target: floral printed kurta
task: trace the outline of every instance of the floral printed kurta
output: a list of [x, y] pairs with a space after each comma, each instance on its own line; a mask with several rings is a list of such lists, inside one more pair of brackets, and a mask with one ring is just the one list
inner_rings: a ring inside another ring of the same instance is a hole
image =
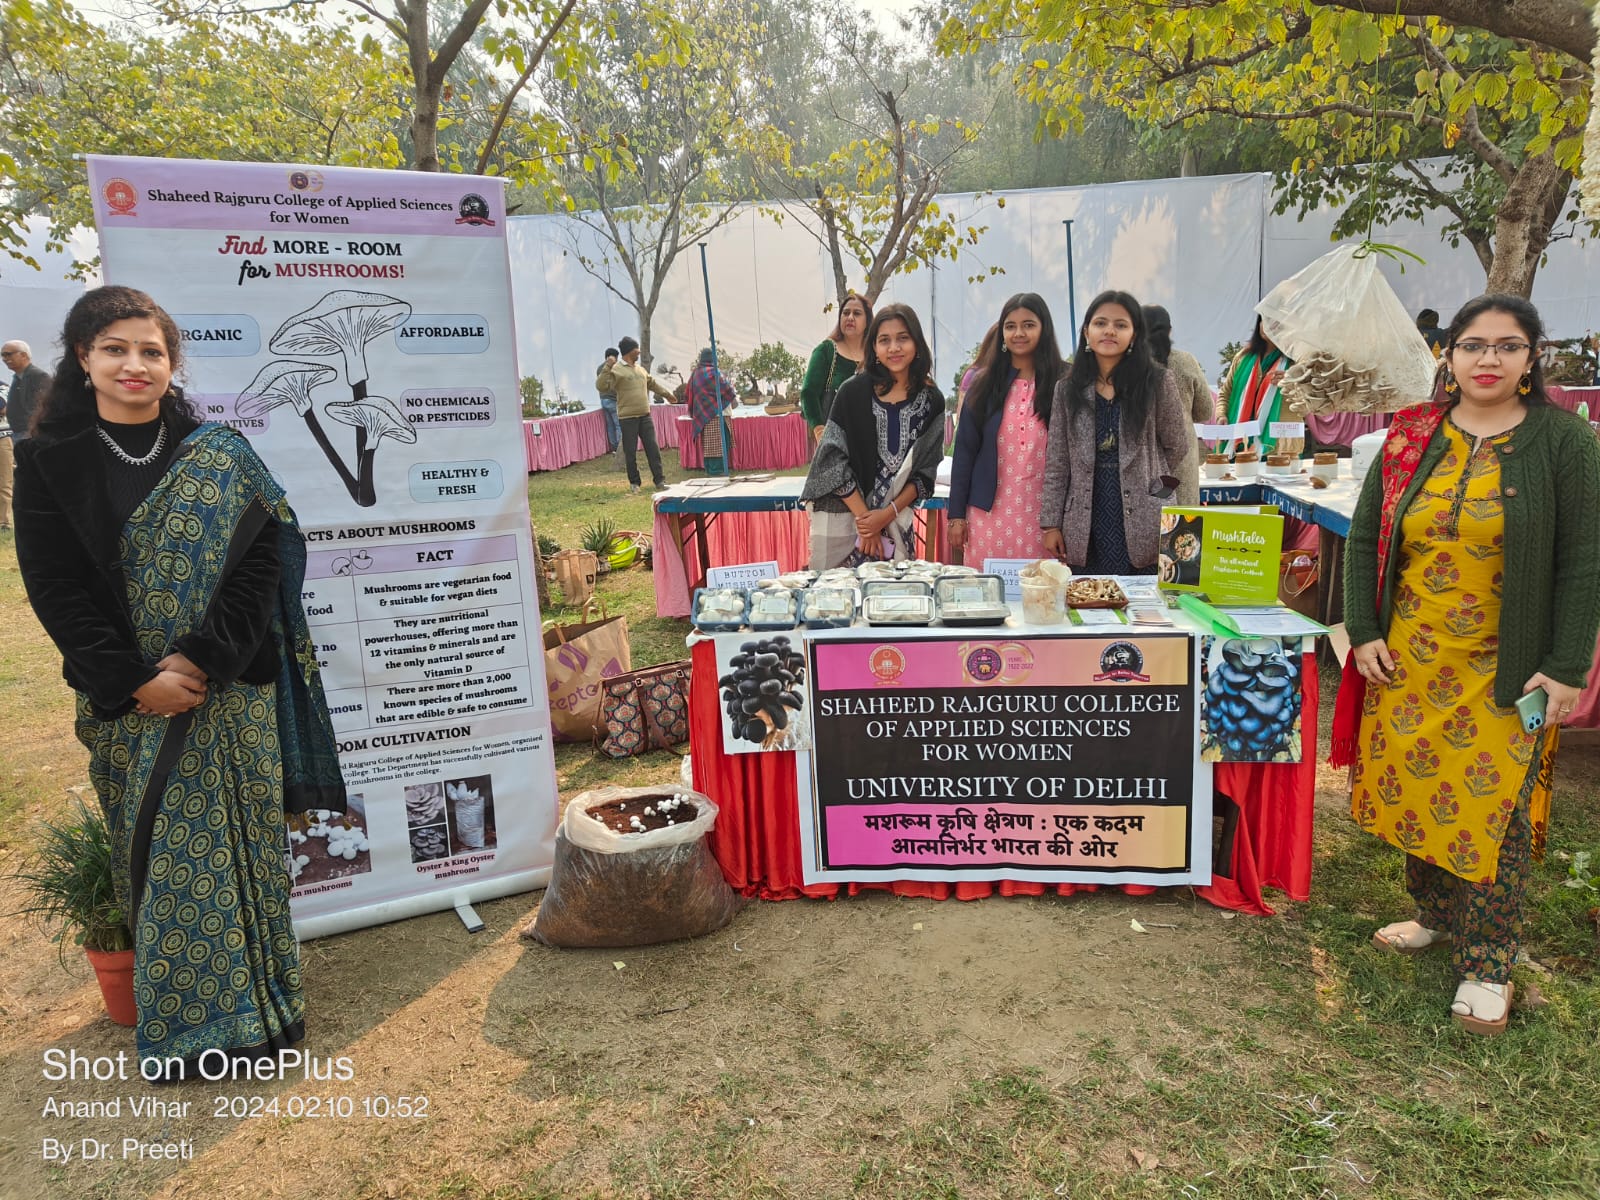
[[1440, 432], [1449, 439], [1447, 450], [1402, 517], [1399, 572], [1387, 645], [1395, 664], [1389, 687], [1368, 686], [1353, 797], [1353, 816], [1365, 830], [1472, 883], [1493, 883], [1509, 819], [1519, 803], [1528, 802], [1535, 850], [1542, 848], [1549, 806], [1548, 769], [1557, 738], [1526, 734], [1514, 709], [1498, 707], [1493, 700], [1502, 589], [1504, 516], [1498, 455], [1493, 445], [1515, 437], [1515, 430], [1492, 439], [1471, 440], [1448, 419]]

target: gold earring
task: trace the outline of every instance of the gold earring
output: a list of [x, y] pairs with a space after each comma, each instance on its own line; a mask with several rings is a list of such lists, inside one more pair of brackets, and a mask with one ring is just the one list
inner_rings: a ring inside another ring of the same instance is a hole
[[1524, 375], [1517, 389], [1519, 395], [1526, 396], [1530, 394], [1532, 390], [1531, 381], [1531, 372]]
[[1444, 385], [1444, 389], [1447, 394], [1454, 395], [1458, 390], [1458, 384], [1453, 374], [1447, 372], [1445, 378]]

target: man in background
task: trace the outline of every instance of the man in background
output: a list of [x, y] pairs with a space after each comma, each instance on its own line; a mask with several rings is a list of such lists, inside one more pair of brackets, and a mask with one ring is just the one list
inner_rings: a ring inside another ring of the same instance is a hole
[[11, 340], [0, 346], [0, 358], [13, 373], [9, 391], [0, 401], [0, 530], [10, 530], [12, 521], [12, 495], [14, 460], [13, 439], [20, 440], [28, 435], [37, 405], [50, 381], [48, 373], [32, 363], [30, 346], [21, 340]]
[[[605, 416], [608, 450], [617, 456], [620, 468], [620, 452], [621, 430], [617, 407], [617, 398], [614, 392], [601, 391], [599, 397], [602, 410]], [[602, 364], [597, 369], [597, 388], [599, 375], [609, 367], [614, 366], [619, 357], [617, 349], [608, 347], [604, 353]]]
[[1428, 307], [1419, 312], [1416, 323], [1419, 331], [1428, 344], [1436, 359], [1438, 359], [1443, 349], [1446, 338], [1444, 331], [1439, 327], [1440, 317], [1438, 312]]
[[624, 461], [632, 494], [640, 491], [641, 481], [636, 459], [639, 441], [643, 442], [654, 486], [658, 491], [666, 487], [659, 450], [650, 409], [650, 393], [654, 392], [670, 403], [674, 400], [673, 394], [653, 378], [645, 368], [639, 365], [640, 347], [636, 339], [625, 337], [618, 342], [619, 360], [608, 360], [597, 375], [596, 386], [602, 396], [609, 392], [616, 397]]

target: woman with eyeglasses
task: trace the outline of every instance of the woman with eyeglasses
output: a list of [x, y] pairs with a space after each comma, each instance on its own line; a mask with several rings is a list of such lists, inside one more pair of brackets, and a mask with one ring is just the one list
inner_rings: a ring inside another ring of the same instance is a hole
[[1152, 574], [1157, 568], [1160, 510], [1172, 498], [1178, 482], [1176, 473], [1195, 434], [1171, 373], [1151, 361], [1142, 307], [1127, 292], [1105, 291], [1088, 308], [1067, 377], [1055, 387], [1040, 513], [1044, 553], [1088, 574]]
[[968, 391], [954, 447], [948, 508], [950, 546], [964, 551], [966, 562], [981, 566], [986, 558], [1020, 558], [1035, 555], [1038, 546], [1037, 519], [1044, 472], [1051, 405], [1056, 380], [1065, 372], [1048, 307], [1039, 295], [1024, 292], [1007, 299], [996, 327], [999, 332], [975, 365], [977, 374]]
[[1408, 955], [1448, 947], [1458, 984], [1450, 1012], [1470, 1032], [1496, 1035], [1507, 1025], [1530, 864], [1543, 850], [1558, 729], [1586, 682], [1600, 621], [1600, 444], [1584, 421], [1549, 403], [1535, 349], [1544, 333], [1538, 312], [1520, 296], [1484, 295], [1462, 307], [1447, 331], [1436, 400], [1395, 415], [1378, 465], [1367, 473], [1346, 546], [1345, 618], [1351, 645], [1336, 709], [1332, 763], [1352, 765], [1352, 812], [1360, 827], [1405, 851], [1406, 882], [1417, 914], [1377, 930], [1372, 943], [1381, 951]]

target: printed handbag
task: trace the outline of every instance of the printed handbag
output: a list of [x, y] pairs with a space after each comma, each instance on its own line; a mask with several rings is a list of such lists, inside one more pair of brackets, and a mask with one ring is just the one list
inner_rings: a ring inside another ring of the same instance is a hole
[[689, 736], [688, 701], [691, 673], [691, 662], [685, 660], [619, 675], [604, 682], [600, 729], [595, 734], [596, 753], [611, 758], [623, 758], [658, 749], [670, 749], [687, 741]]

